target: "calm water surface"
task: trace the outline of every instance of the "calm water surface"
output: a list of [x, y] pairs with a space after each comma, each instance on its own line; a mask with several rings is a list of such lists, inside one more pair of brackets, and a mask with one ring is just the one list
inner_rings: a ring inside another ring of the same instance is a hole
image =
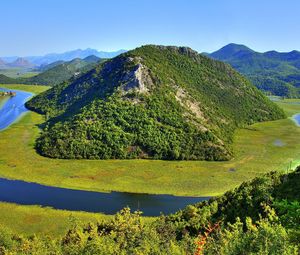
[[134, 194], [136, 193], [114, 192], [106, 193], [67, 189], [41, 185], [39, 184], [0, 178], [0, 201], [11, 202], [26, 205], [36, 205], [49, 206], [58, 209], [62, 209], [76, 211], [99, 212], [107, 214], [114, 214], [124, 207], [128, 206], [133, 210], [141, 210], [145, 216], [158, 216], [161, 212], [165, 214], [173, 213], [189, 204], [193, 204], [205, 200], [209, 199], [209, 197], [184, 197], [168, 195]]

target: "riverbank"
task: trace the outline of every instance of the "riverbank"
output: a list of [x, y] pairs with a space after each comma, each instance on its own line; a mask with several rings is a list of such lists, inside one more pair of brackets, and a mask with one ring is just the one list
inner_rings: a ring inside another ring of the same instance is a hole
[[6, 96], [4, 96], [6, 97], [2, 96], [0, 98], [0, 109], [2, 107], [5, 102], [10, 98]]
[[0, 91], [0, 97], [12, 97], [16, 96], [16, 92], [10, 91], [6, 91], [4, 92]]
[[[38, 125], [43, 122], [43, 116], [33, 112], [28, 112], [22, 119], [0, 134], [0, 177], [22, 180], [53, 186], [94, 191], [119, 191], [139, 193], [185, 195], [190, 196], [212, 196], [219, 195], [230, 189], [235, 187], [244, 181], [271, 170], [282, 169], [299, 164], [300, 154], [300, 142], [298, 138], [300, 134], [300, 130], [291, 119], [287, 119], [256, 124], [246, 129], [237, 130], [235, 137], [234, 148], [236, 155], [233, 160], [226, 162], [182, 161], [138, 160], [65, 160], [45, 158], [37, 154], [34, 149], [34, 143], [39, 133]], [[300, 112], [300, 104], [289, 105], [286, 100], [278, 103], [286, 112], [289, 117]], [[37, 93], [44, 91], [45, 87], [22, 85], [18, 85], [18, 89], [25, 89], [30, 92]], [[277, 140], [283, 141], [284, 146], [277, 146], [273, 144]], [[16, 90], [16, 86], [7, 86], [5, 86]]]

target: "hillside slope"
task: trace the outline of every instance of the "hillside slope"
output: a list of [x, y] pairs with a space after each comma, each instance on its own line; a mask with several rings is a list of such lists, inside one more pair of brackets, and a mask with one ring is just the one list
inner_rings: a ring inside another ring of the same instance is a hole
[[270, 92], [274, 95], [289, 97], [300, 97], [300, 52], [296, 51], [286, 52], [288, 53], [282, 53], [274, 51], [270, 51], [263, 53], [256, 52], [243, 45], [233, 44], [229, 44], [217, 51], [207, 55], [215, 59], [227, 62], [233, 66], [237, 70], [246, 76], [261, 90]]
[[77, 76], [88, 71], [96, 66], [97, 61], [93, 61], [76, 58], [71, 61], [59, 64], [54, 66], [35, 76], [29, 78], [23, 79], [23, 83], [28, 84], [32, 84], [47, 85], [54, 86], [60, 83], [73, 77], [73, 76]]
[[12, 78], [2, 74], [0, 74], [0, 84], [12, 84], [17, 83], [16, 80], [17, 79]]
[[243, 77], [226, 64], [207, 58], [188, 48], [182, 47], [143, 46], [99, 65], [94, 69], [74, 80], [60, 84], [34, 98], [27, 103], [28, 108], [47, 115], [47, 123], [36, 145], [37, 150], [43, 155], [50, 157], [69, 158], [135, 158], [228, 160], [232, 155], [230, 145], [232, 141], [233, 133], [237, 127], [260, 121], [279, 119], [284, 116], [283, 112], [274, 104], [265, 97]]
[[0, 58], [0, 69], [4, 69], [7, 68], [7, 63]]
[[18, 84], [41, 85], [45, 85], [54, 86], [67, 80], [73, 78], [75, 78], [88, 71], [92, 69], [99, 63], [105, 61], [105, 59], [101, 59], [97, 57], [93, 56], [89, 56], [88, 58], [82, 59], [77, 58], [72, 60], [68, 62], [63, 62], [59, 61], [48, 65], [43, 66], [36, 71], [42, 71], [42, 72], [34, 76], [26, 78], [11, 78], [4, 75], [0, 73], [0, 83], [7, 84]]

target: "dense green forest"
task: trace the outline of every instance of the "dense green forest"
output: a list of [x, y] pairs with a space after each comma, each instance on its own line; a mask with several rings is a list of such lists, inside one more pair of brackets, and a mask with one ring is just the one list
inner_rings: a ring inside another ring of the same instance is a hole
[[72, 78], [73, 79], [82, 74], [90, 70], [95, 67], [97, 63], [105, 61], [105, 59], [100, 59], [94, 56], [89, 56], [88, 58], [82, 59], [77, 58], [73, 60], [68, 62], [58, 61], [43, 67], [40, 69], [41, 73], [31, 77], [21, 78], [11, 78], [4, 75], [0, 73], [0, 83], [7, 84], [27, 84], [34, 85], [32, 84], [41, 85], [45, 85], [54, 86]]
[[39, 95], [27, 102], [26, 106], [30, 109], [46, 115], [47, 121], [43, 127], [43, 131], [36, 144], [38, 152], [46, 156], [56, 158], [87, 158], [91, 159], [128, 158], [227, 160], [232, 156], [231, 145], [234, 130], [239, 127], [261, 121], [272, 120], [284, 117], [283, 111], [270, 101], [247, 80], [228, 65], [221, 62], [209, 59], [188, 48], [180, 47], [144, 46], [116, 57], [104, 63], [99, 64], [96, 68], [71, 81], [66, 81]]
[[300, 98], [300, 52], [294, 51], [283, 53], [272, 51], [261, 53], [256, 52], [243, 45], [230, 44], [217, 51], [207, 55], [215, 59], [221, 60], [231, 64], [236, 69], [250, 79], [253, 84], [263, 91], [270, 92], [274, 95], [292, 98]]
[[111, 221], [82, 225], [77, 219], [72, 219], [72, 226], [62, 238], [52, 239], [45, 237], [41, 238], [36, 236], [29, 237], [16, 236], [4, 227], [0, 228], [0, 254], [101, 254], [105, 255], [126, 254], [172, 254], [199, 255], [204, 254], [215, 255], [266, 254], [270, 255], [274, 254], [298, 255], [300, 250], [300, 166], [296, 171], [286, 174], [281, 174], [273, 172], [244, 183], [239, 187], [220, 196], [194, 205], [190, 205], [174, 214], [162, 216], [147, 224], [141, 216], [142, 212], [130, 212], [130, 208], [125, 208], [115, 215]]

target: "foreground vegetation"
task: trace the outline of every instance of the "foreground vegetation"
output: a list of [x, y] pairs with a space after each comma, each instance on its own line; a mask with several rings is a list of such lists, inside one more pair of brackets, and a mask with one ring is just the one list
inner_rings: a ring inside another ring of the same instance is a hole
[[[237, 155], [233, 160], [225, 162], [186, 161], [132, 160], [65, 160], [45, 158], [37, 154], [34, 148], [35, 140], [39, 134], [38, 125], [44, 121], [43, 116], [29, 111], [23, 118], [9, 128], [0, 133], [0, 176], [6, 178], [17, 179], [60, 187], [99, 191], [122, 191], [144, 193], [201, 196], [219, 195], [243, 182], [263, 173], [276, 169], [286, 169], [291, 163], [293, 168], [299, 163], [300, 153], [300, 129], [289, 119], [255, 124], [246, 129], [241, 129], [236, 132], [233, 145]], [[279, 103], [289, 116], [300, 112], [300, 104]], [[36, 93], [47, 88], [40, 86], [16, 85], [5, 88], [25, 90]], [[273, 143], [277, 140], [281, 140], [284, 146], [277, 146]]]
[[106, 222], [83, 224], [75, 222], [62, 238], [50, 239], [46, 237], [39, 237], [25, 238], [21, 236], [15, 235], [5, 228], [0, 229], [0, 253], [5, 254], [103, 254], [186, 254], [212, 254], [232, 255], [239, 254], [275, 254], [298, 255], [300, 250], [300, 185], [300, 167], [294, 172], [282, 175], [273, 172], [243, 184], [235, 190], [227, 192], [222, 196], [191, 206], [172, 215], [163, 216], [152, 222], [145, 223], [140, 212], [131, 213], [129, 208], [124, 209], [115, 215], [113, 219]]

